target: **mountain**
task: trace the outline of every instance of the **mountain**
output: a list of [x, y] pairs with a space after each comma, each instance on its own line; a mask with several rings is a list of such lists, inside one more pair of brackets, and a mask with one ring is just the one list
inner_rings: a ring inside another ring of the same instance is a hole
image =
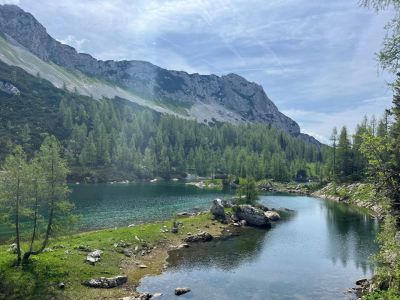
[[245, 122], [258, 123], [266, 123], [282, 129], [291, 134], [312, 143], [319, 143], [315, 139], [300, 132], [299, 125], [293, 120], [281, 113], [275, 105], [268, 97], [262, 87], [235, 74], [229, 74], [224, 76], [191, 74], [181, 71], [167, 70], [143, 61], [104, 61], [95, 59], [91, 55], [77, 52], [74, 48], [59, 42], [51, 37], [46, 30], [33, 16], [14, 5], [0, 5], [0, 60], [10, 65], [21, 67], [30, 74], [39, 75], [57, 87], [64, 87], [98, 99], [104, 96], [111, 98], [118, 97], [126, 99], [159, 112], [176, 115], [184, 118], [195, 119], [199, 122], [210, 123], [220, 122], [241, 123]]

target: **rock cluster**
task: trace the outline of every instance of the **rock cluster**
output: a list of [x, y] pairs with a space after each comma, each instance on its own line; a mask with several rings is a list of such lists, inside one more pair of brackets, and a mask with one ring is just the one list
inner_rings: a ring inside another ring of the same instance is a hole
[[114, 277], [108, 278], [102, 277], [95, 279], [91, 279], [82, 283], [86, 286], [94, 288], [113, 288], [121, 285], [127, 282], [128, 279], [127, 276], [116, 276]]
[[228, 205], [232, 207], [233, 215], [229, 212], [225, 214], [224, 208], [227, 205], [224, 205], [224, 201], [219, 199], [215, 199], [212, 204], [210, 211], [215, 219], [219, 220], [223, 222], [227, 222], [231, 221], [234, 226], [239, 227], [248, 225], [251, 226], [269, 228], [271, 227], [271, 222], [274, 222], [280, 220], [280, 214], [274, 210], [271, 210], [267, 207], [263, 205], [258, 203], [254, 205], [242, 204], [244, 205]]
[[199, 233], [190, 235], [183, 240], [186, 242], [205, 242], [210, 241], [214, 238], [213, 237], [210, 233], [206, 232], [201, 232]]
[[100, 250], [96, 250], [94, 251], [89, 253], [87, 256], [85, 261], [90, 264], [93, 265], [94, 265], [101, 260], [101, 254], [104, 253]]
[[236, 218], [240, 220], [245, 220], [248, 225], [253, 226], [259, 227], [270, 228], [271, 224], [269, 218], [265, 215], [264, 211], [258, 208], [254, 207], [250, 205], [237, 205], [233, 207], [233, 211]]

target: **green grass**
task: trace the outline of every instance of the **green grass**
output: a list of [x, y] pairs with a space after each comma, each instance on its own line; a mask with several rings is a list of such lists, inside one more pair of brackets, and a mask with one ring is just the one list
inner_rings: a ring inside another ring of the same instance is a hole
[[205, 180], [204, 181], [205, 185], [207, 189], [223, 190], [223, 180], [221, 179], [207, 179]]
[[[32, 257], [31, 263], [23, 267], [14, 267], [16, 255], [7, 252], [8, 245], [0, 246], [0, 299], [94, 299], [111, 297], [115, 298], [130, 295], [125, 289], [118, 288], [106, 290], [102, 289], [93, 289], [83, 286], [82, 282], [91, 278], [110, 277], [125, 273], [128, 277], [128, 287], [137, 284], [142, 276], [160, 273], [166, 258], [169, 245], [178, 245], [188, 232], [194, 233], [198, 230], [206, 230], [212, 234], [217, 235], [221, 232], [221, 224], [212, 222], [210, 214], [208, 213], [192, 217], [178, 218], [183, 225], [178, 234], [162, 233], [160, 230], [165, 224], [169, 229], [172, 225], [172, 220], [164, 222], [144, 224], [129, 228], [110, 229], [67, 236], [53, 240], [50, 246], [54, 251]], [[149, 255], [143, 256], [139, 255], [135, 258], [127, 258], [116, 249], [113, 244], [122, 240], [131, 244], [130, 248], [137, 248], [141, 249], [146, 246], [156, 246]], [[87, 253], [74, 249], [81, 245], [87, 246], [92, 249], [99, 249], [104, 251], [100, 262], [93, 266], [84, 262]], [[149, 267], [145, 269], [138, 269], [134, 263], [138, 261], [145, 264]], [[61, 290], [57, 287], [60, 282], [66, 283], [65, 289]]]

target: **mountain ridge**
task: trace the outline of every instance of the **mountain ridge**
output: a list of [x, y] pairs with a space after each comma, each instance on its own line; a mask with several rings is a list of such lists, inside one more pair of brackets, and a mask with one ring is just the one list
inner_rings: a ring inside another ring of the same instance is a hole
[[[312, 137], [301, 133], [300, 128], [295, 121], [284, 115], [268, 97], [262, 87], [256, 83], [249, 81], [237, 74], [218, 75], [201, 75], [196, 73], [192, 74], [182, 71], [166, 70], [146, 61], [130, 60], [117, 61], [109, 60], [105, 61], [96, 59], [89, 54], [79, 53], [72, 47], [61, 43], [50, 36], [47, 32], [46, 28], [37, 21], [34, 16], [15, 5], [0, 5], [0, 31], [42, 60], [65, 68], [71, 71], [77, 70], [89, 76], [104, 80], [164, 108], [178, 107], [183, 117], [195, 118], [199, 122], [209, 123], [220, 122], [240, 123], [244, 122], [259, 123], [267, 123], [280, 128], [293, 135], [302, 137], [312, 143], [320, 143]], [[170, 113], [166, 108], [165, 113]]]

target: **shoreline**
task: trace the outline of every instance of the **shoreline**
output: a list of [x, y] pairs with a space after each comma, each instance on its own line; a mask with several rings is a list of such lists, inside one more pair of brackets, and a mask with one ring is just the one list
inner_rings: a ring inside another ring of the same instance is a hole
[[[57, 238], [52, 241], [47, 252], [32, 258], [32, 264], [41, 268], [59, 269], [59, 273], [45, 278], [28, 278], [35, 281], [35, 285], [44, 285], [39, 292], [35, 291], [34, 295], [40, 299], [53, 294], [55, 298], [70, 299], [91, 299], [108, 298], [117, 299], [125, 297], [136, 297], [140, 294], [135, 290], [143, 276], [159, 274], [165, 270], [169, 252], [177, 249], [186, 242], [182, 240], [190, 235], [195, 235], [201, 232], [206, 232], [217, 238], [232, 234], [236, 229], [230, 224], [223, 224], [212, 219], [211, 213], [203, 212], [192, 216], [179, 217], [175, 219], [182, 224], [178, 233], [171, 233], [171, 225], [174, 219], [159, 222], [145, 223], [134, 226], [115, 229], [108, 229], [85, 232]], [[19, 279], [16, 287], [13, 278], [22, 278], [23, 273], [20, 269], [10, 268], [16, 256], [8, 252], [8, 245], [0, 245], [0, 282], [0, 290], [11, 288], [8, 295], [14, 295], [18, 298], [26, 297], [24, 289], [29, 283]], [[117, 276], [122, 274], [128, 277], [127, 283], [114, 289], [101, 289], [89, 288], [82, 285], [84, 281], [93, 278]], [[94, 250], [98, 249], [102, 251], [101, 260], [93, 266], [84, 262], [87, 253], [76, 249], [81, 246]], [[119, 243], [125, 243], [131, 246], [123, 247], [115, 246]], [[129, 251], [135, 252], [129, 257], [123, 253]], [[57, 288], [61, 283], [66, 287], [62, 289]], [[189, 245], [195, 247], [195, 242]]]
[[330, 183], [322, 188], [309, 194], [311, 196], [330, 201], [338, 202], [357, 207], [362, 209], [366, 209], [370, 215], [381, 221], [384, 217], [384, 211], [382, 207], [372, 201], [376, 197], [374, 191], [370, 185], [363, 183], [341, 184], [342, 185], [337, 184], [336, 191], [335, 193], [333, 185], [334, 184]]

